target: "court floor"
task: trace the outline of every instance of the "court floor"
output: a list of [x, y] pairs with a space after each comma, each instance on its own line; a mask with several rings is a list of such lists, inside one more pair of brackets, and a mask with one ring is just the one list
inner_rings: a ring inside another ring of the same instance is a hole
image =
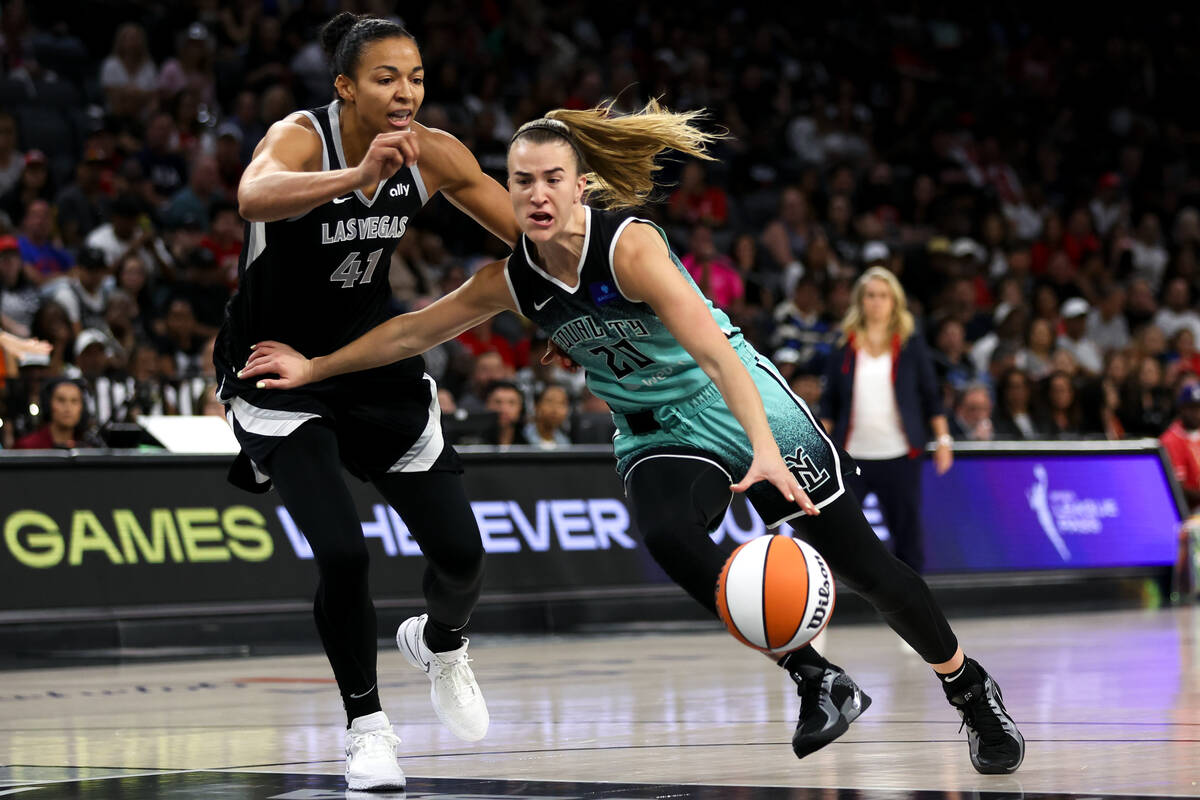
[[[509, 638], [478, 633], [472, 643], [473, 665], [491, 709], [491, 731], [481, 743], [463, 744], [440, 727], [428, 702], [428, 681], [391, 649], [381, 650], [380, 677], [384, 706], [401, 736], [409, 797], [699, 798], [869, 798], [997, 796], [1200, 796], [1200, 612], [1193, 608], [960, 620], [955, 626], [967, 652], [992, 671], [1028, 741], [1022, 770], [1011, 776], [979, 776], [970, 766], [965, 735], [927, 667], [883, 625], [833, 626], [821, 643], [827, 656], [848, 670], [875, 702], [842, 740], [800, 762], [789, 749], [799, 699], [783, 671], [719, 631], [611, 636]], [[77, 667], [0, 673], [0, 795], [42, 798], [278, 798], [292, 800], [370, 796], [344, 790], [341, 735], [345, 720], [323, 655]]]

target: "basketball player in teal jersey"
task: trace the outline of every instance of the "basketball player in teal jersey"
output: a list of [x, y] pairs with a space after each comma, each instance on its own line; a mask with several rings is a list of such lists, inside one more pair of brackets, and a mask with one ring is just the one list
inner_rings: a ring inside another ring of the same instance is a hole
[[[690, 125], [696, 114], [669, 113], [653, 102], [639, 114], [612, 118], [607, 108], [553, 112], [518, 129], [508, 155], [510, 195], [522, 236], [509, 260], [488, 265], [457, 290], [424, 310], [392, 319], [330, 355], [309, 359], [275, 340], [258, 343], [240, 376], [265, 389], [288, 389], [416, 355], [507, 309], [519, 312], [550, 333], [557, 349], [585, 369], [590, 390], [610, 404], [618, 431], [614, 444], [620, 473], [646, 546], [667, 573], [715, 616], [714, 586], [727, 555], [708, 535], [722, 520], [734, 492], [745, 492], [770, 527], [795, 518], [797, 533], [822, 553], [839, 579], [869, 599], [887, 621], [934, 669], [967, 728], [972, 763], [981, 773], [1015, 772], [1024, 757], [1024, 740], [1004, 707], [999, 686], [977, 662], [966, 657], [922, 578], [887, 552], [866, 521], [843, 476], [855, 469], [777, 372], [701, 294], [657, 227], [622, 210], [643, 204], [653, 190], [654, 156], [669, 148], [700, 158], [711, 136]], [[871, 701], [844, 672], [808, 647], [779, 659], [799, 687], [802, 703], [792, 749], [801, 758], [839, 737]]]

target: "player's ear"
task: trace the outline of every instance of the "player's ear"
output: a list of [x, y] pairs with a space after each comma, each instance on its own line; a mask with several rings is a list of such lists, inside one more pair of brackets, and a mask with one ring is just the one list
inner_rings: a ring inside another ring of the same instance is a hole
[[587, 184], [587, 179], [585, 175], [578, 175], [575, 193], [575, 203], [580, 204], [582, 203], [582, 197]]
[[355, 99], [354, 84], [352, 80], [343, 74], [339, 74], [335, 79], [335, 88], [338, 94], [339, 98], [348, 103], [353, 103]]

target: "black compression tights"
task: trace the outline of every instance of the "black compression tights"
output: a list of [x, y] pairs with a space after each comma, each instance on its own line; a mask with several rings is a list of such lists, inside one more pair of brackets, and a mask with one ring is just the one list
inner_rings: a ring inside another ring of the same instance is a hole
[[[368, 556], [359, 516], [344, 480], [334, 432], [324, 424], [309, 421], [278, 445], [266, 466], [286, 508], [311, 545], [320, 575], [313, 607], [316, 626], [339, 687], [350, 719], [379, 710], [376, 676], [377, 635], [375, 611], [368, 589]], [[479, 595], [483, 571], [483, 550], [478, 528], [458, 475], [443, 472], [392, 473], [372, 481], [401, 517], [427, 558], [423, 587], [430, 618], [453, 629], [465, 626]]]
[[[709, 611], [716, 615], [714, 588], [729, 551], [713, 543], [707, 532], [724, 514], [730, 497], [728, 476], [705, 461], [679, 458], [656, 458], [640, 463], [629, 478], [629, 494], [637, 524], [648, 550], [668, 575]], [[848, 488], [842, 496], [822, 509], [818, 516], [793, 519], [797, 535], [814, 546], [825, 558], [837, 578], [866, 599], [878, 610], [888, 624], [930, 664], [949, 661], [959, 646], [950, 626], [922, 578], [888, 552], [864, 517], [856, 497]], [[789, 660], [789, 664], [821, 661], [810, 646]]]

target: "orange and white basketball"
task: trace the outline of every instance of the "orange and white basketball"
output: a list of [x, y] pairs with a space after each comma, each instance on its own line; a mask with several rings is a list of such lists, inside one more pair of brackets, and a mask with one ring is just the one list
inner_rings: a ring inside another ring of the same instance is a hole
[[719, 614], [729, 631], [744, 644], [764, 652], [780, 655], [800, 648], [821, 632], [830, 619], [835, 601], [835, 588], [831, 573], [823, 557], [807, 543], [781, 535], [766, 535], [742, 544], [730, 555], [718, 579], [716, 597]]

